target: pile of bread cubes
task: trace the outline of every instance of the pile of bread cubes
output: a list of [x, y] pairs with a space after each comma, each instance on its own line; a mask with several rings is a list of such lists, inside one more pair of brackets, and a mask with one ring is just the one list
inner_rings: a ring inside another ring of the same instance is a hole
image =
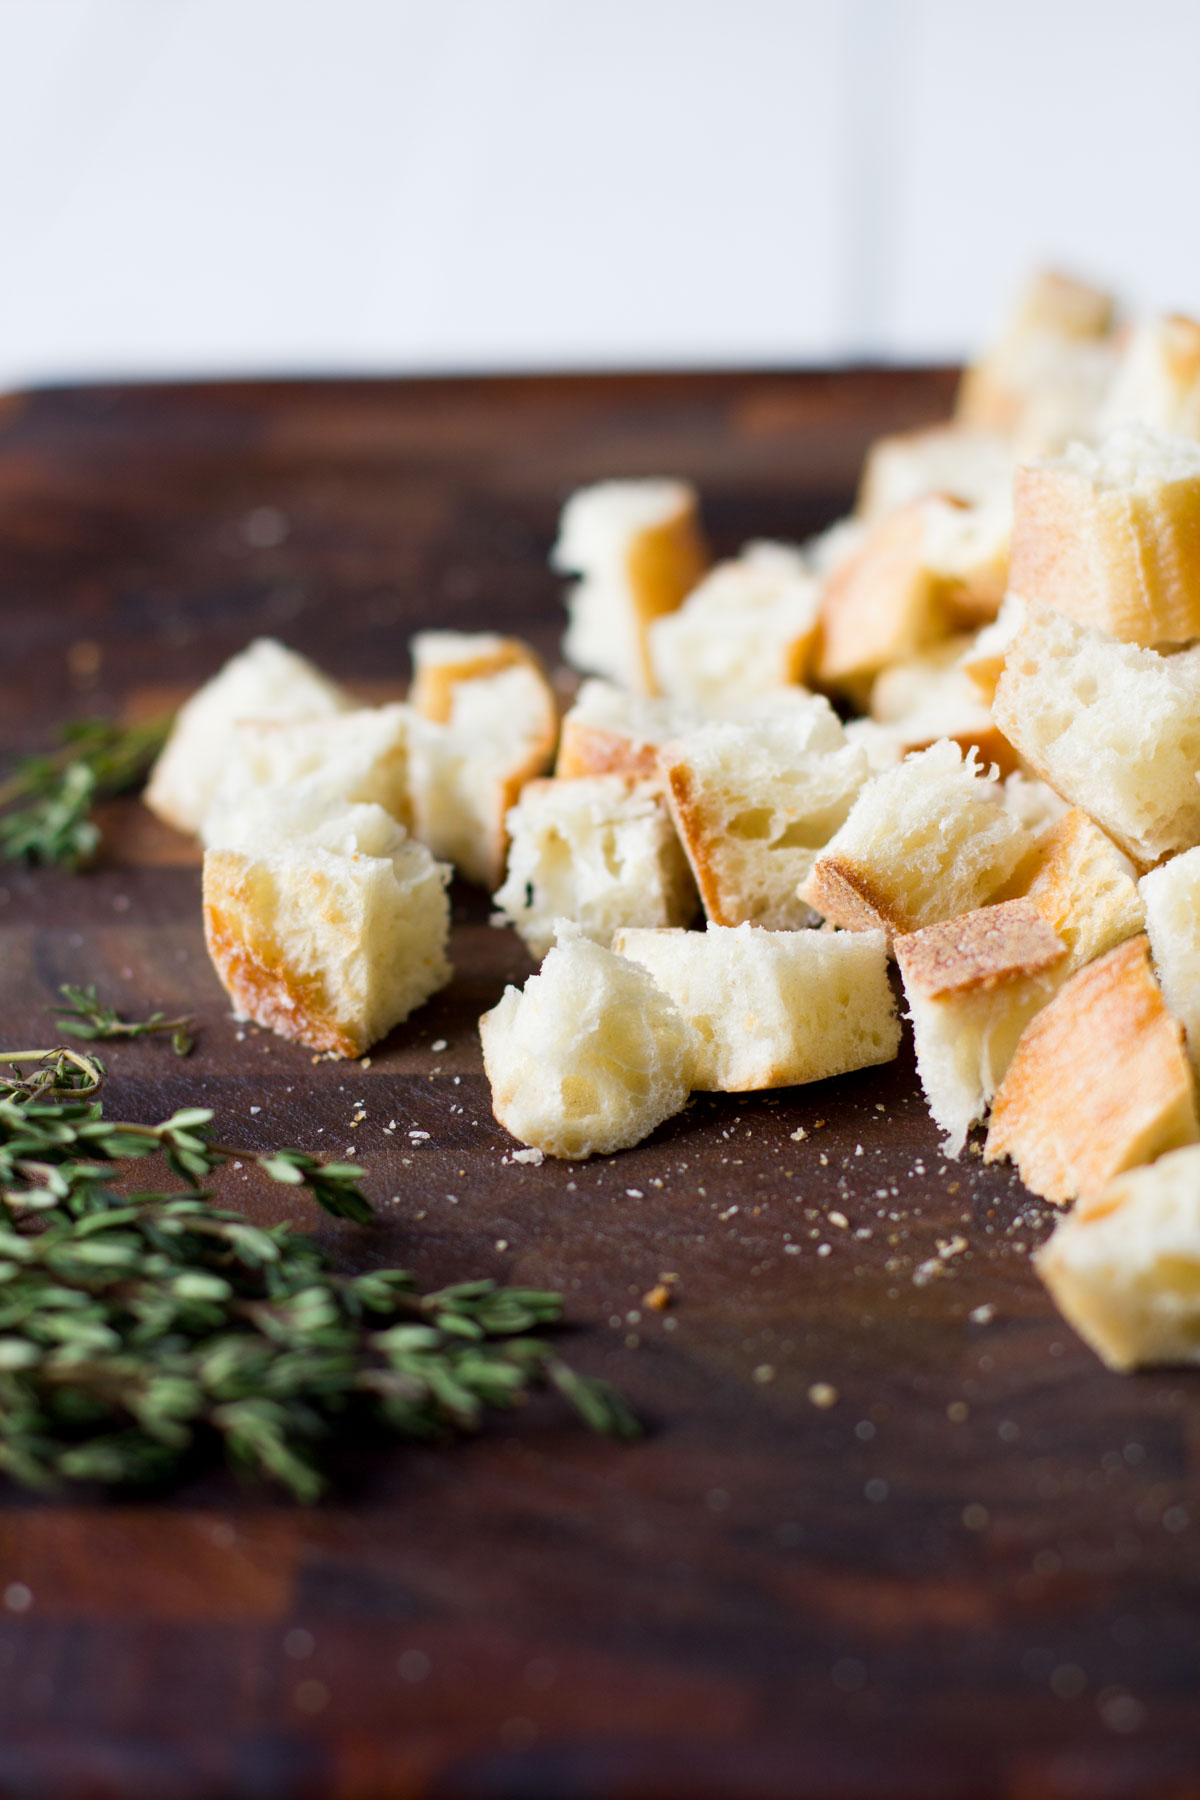
[[1037, 1256], [1060, 1309], [1113, 1367], [1200, 1357], [1200, 780], [1200, 322], [1169, 316], [1118, 326], [1109, 296], [1060, 275], [1034, 280], [996, 343], [966, 372], [951, 421], [878, 440], [868, 453], [855, 514], [804, 545], [758, 543], [711, 567], [693, 489], [681, 480], [604, 481], [567, 500], [552, 563], [571, 579], [564, 657], [586, 677], [564, 718], [534, 651], [509, 637], [427, 630], [414, 638], [408, 702], [365, 708], [301, 657], [267, 639], [252, 644], [183, 707], [145, 796], [163, 820], [203, 838], [206, 942], [237, 1014], [325, 1052], [358, 1056], [448, 981], [450, 871], [487, 889], [542, 968], [479, 1020], [496, 1118], [526, 1147], [571, 1160], [635, 1145], [701, 1090], [742, 1092], [818, 1081], [895, 1058], [901, 1037], [894, 959], [928, 1105], [952, 1157], [986, 1118], [985, 1159], [1013, 1158], [1028, 1189], [1071, 1210]]

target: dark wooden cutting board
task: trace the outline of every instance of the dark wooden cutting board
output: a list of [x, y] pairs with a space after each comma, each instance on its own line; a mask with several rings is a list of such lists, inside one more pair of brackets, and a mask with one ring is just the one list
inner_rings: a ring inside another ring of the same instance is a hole
[[[109, 853], [87, 876], [0, 870], [0, 1020], [7, 1049], [51, 1040], [45, 1008], [63, 980], [92, 980], [123, 1010], [194, 1010], [202, 1029], [186, 1063], [159, 1042], [111, 1050], [111, 1109], [148, 1121], [185, 1102], [212, 1106], [223, 1138], [352, 1153], [366, 1162], [383, 1221], [373, 1234], [320, 1225], [348, 1264], [401, 1263], [433, 1282], [482, 1272], [567, 1293], [577, 1364], [619, 1381], [653, 1427], [633, 1449], [590, 1439], [547, 1400], [462, 1447], [347, 1456], [338, 1500], [309, 1513], [214, 1477], [162, 1504], [0, 1497], [0, 1796], [363, 1800], [372, 1795], [500, 1796], [1101, 1797], [1200, 1794], [1200, 1379], [1184, 1373], [1109, 1376], [1055, 1315], [1028, 1262], [1049, 1221], [1007, 1172], [942, 1162], [906, 1050], [890, 1069], [748, 1100], [706, 1096], [635, 1152], [583, 1166], [519, 1166], [490, 1113], [474, 1021], [529, 964], [513, 935], [488, 928], [485, 898], [456, 892], [455, 982], [361, 1066], [332, 1063], [234, 1023], [203, 952], [196, 854], [127, 802], [112, 808]], [[718, 551], [754, 536], [800, 537], [844, 511], [869, 437], [948, 409], [948, 373], [214, 386], [54, 392], [0, 402], [0, 751], [42, 745], [62, 718], [177, 699], [256, 633], [275, 633], [371, 696], [403, 690], [407, 634], [422, 624], [514, 630], [553, 654], [561, 615], [545, 556], [565, 493], [601, 476], [676, 473], [697, 480]], [[227, 1171], [221, 1195], [261, 1217], [311, 1214], [244, 1170]], [[657, 1315], [640, 1300], [664, 1271], [677, 1275], [675, 1306]], [[930, 1280], [921, 1269], [957, 1236], [968, 1241]]]

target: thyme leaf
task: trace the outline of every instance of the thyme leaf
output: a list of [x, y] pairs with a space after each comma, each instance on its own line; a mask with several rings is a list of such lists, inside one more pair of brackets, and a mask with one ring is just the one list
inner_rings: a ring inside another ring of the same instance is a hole
[[37, 864], [59, 864], [73, 871], [94, 857], [101, 834], [91, 815], [96, 803], [141, 786], [165, 741], [172, 721], [169, 717], [131, 725], [103, 719], [80, 719], [61, 728], [58, 750], [24, 758], [0, 786], [0, 859]]

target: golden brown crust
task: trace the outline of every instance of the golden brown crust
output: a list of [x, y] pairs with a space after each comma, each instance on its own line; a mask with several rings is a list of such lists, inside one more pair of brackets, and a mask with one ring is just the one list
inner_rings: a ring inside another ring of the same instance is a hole
[[1053, 930], [1062, 935], [1074, 952], [1079, 943], [1083, 962], [1144, 930], [1145, 910], [1132, 877], [1124, 878], [1115, 844], [1080, 808], [1070, 808], [1045, 837], [1023, 894]]
[[557, 778], [572, 778], [601, 774], [618, 773], [641, 779], [657, 779], [659, 771], [657, 745], [634, 738], [615, 730], [575, 721], [568, 715], [563, 724], [555, 773]]
[[931, 999], [957, 994], [990, 990], [1004, 983], [1048, 971], [1066, 957], [1067, 948], [1027, 899], [1019, 899], [985, 907], [895, 938], [894, 950], [907, 987]]
[[301, 976], [287, 966], [280, 946], [262, 919], [248, 880], [246, 858], [236, 851], [210, 851], [204, 859], [204, 926], [207, 949], [218, 976], [239, 1013], [289, 1039], [344, 1057], [356, 1057], [367, 1046], [338, 1023], [330, 998], [318, 976]]
[[1080, 620], [1124, 641], [1146, 646], [1184, 642], [1200, 634], [1200, 476], [1164, 480], [1148, 493], [1137, 488], [1101, 489], [1079, 471], [1050, 463], [1019, 468], [1015, 477], [1011, 585], [1022, 597]]
[[907, 930], [911, 921], [897, 911], [893, 900], [874, 884], [862, 868], [850, 859], [836, 854], [821, 853], [807, 879], [799, 888], [799, 897], [823, 915], [826, 920], [845, 929], [854, 931], [884, 929], [891, 939], [894, 932]]
[[671, 763], [663, 759], [659, 767], [675, 827], [693, 872], [706, 916], [717, 925], [735, 925], [741, 922], [740, 914], [736, 916], [725, 903], [726, 898], [720, 876], [720, 863], [712, 858], [709, 848], [711, 838], [702, 795], [696, 791], [687, 763]]
[[988, 1162], [1011, 1155], [1030, 1190], [1060, 1204], [1096, 1189], [1119, 1172], [1198, 1138], [1194, 1086], [1181, 1029], [1168, 1013], [1151, 969], [1148, 940], [1138, 935], [1076, 972], [1026, 1029], [994, 1102], [985, 1151]]
[[871, 530], [864, 544], [837, 567], [828, 579], [822, 601], [815, 666], [818, 680], [833, 687], [866, 676], [948, 634], [949, 626], [937, 603], [938, 584], [924, 561], [925, 523], [924, 502], [916, 502], [889, 515]]
[[649, 627], [656, 618], [677, 608], [699, 582], [712, 561], [700, 525], [695, 497], [691, 494], [675, 516], [635, 534], [628, 547], [626, 565], [635, 618], [636, 641], [645, 693], [656, 692], [649, 642]]

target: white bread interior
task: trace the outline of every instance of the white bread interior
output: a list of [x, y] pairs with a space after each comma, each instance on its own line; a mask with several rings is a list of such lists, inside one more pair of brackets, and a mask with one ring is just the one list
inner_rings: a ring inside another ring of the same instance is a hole
[[973, 637], [953, 636], [914, 657], [894, 663], [880, 673], [870, 689], [870, 716], [892, 736], [900, 756], [925, 748], [943, 737], [952, 740], [965, 751], [974, 746], [984, 767], [994, 763], [1004, 776], [1016, 770], [1016, 753], [995, 724], [988, 707], [981, 701], [975, 684], [962, 666], [962, 656], [976, 643]]
[[799, 896], [831, 922], [852, 931], [883, 928], [888, 934], [913, 932], [942, 919], [953, 918], [985, 903], [1008, 881], [1031, 844], [1030, 834], [1004, 803], [1004, 790], [980, 770], [971, 751], [965, 757], [957, 744], [942, 740], [871, 779], [863, 788], [843, 826], [817, 856]]
[[533, 957], [540, 961], [554, 942], [555, 920], [570, 919], [586, 937], [607, 946], [619, 926], [687, 926], [697, 910], [698, 900], [692, 876], [658, 783], [612, 774], [571, 779], [545, 779], [529, 783], [507, 818], [510, 840], [506, 880], [495, 896], [495, 904], [519, 933]]
[[428, 630], [416, 633], [410, 642], [413, 676], [407, 703], [423, 716], [437, 723], [450, 723], [454, 708], [454, 690], [460, 683], [482, 679], [522, 663], [540, 671], [541, 663], [533, 649], [522, 640], [493, 633], [467, 633], [450, 630]]
[[416, 835], [440, 858], [451, 862], [466, 879], [493, 891], [503, 878], [508, 845], [506, 818], [527, 782], [548, 771], [557, 743], [558, 718], [554, 694], [540, 668], [523, 660], [496, 671], [456, 682], [452, 687], [450, 716], [444, 724], [414, 715], [409, 764]]
[[338, 805], [319, 792], [299, 787], [288, 798], [270, 791], [240, 815], [235, 841], [207, 849], [204, 861], [204, 917], [207, 948], [236, 1013], [317, 1050], [359, 1056], [451, 978], [446, 950], [450, 914], [445, 889], [449, 874], [378, 805]]
[[1153, 1163], [1119, 1175], [1064, 1217], [1033, 1260], [1062, 1315], [1111, 1369], [1125, 1371], [1144, 1366], [1200, 1363], [1200, 1146], [1189, 1146], [1166, 1153]]
[[1184, 1049], [1182, 1030], [1168, 1011], [1150, 966], [1148, 939], [1138, 935], [1076, 971], [1025, 1029], [993, 1104], [985, 1149], [987, 1162], [1012, 1156], [1028, 1189], [1060, 1204], [1098, 1189], [1117, 1174], [1198, 1138], [1193, 1072]]
[[1139, 886], [1154, 963], [1168, 1008], [1184, 1029], [1193, 1067], [1200, 1077], [1200, 847], [1173, 858], [1143, 877]]
[[298, 782], [329, 797], [330, 801], [377, 804], [407, 828], [412, 825], [408, 775], [408, 751], [412, 714], [405, 703], [295, 720], [244, 720], [232, 726], [233, 750], [222, 773], [201, 833], [206, 843], [227, 842], [236, 834], [236, 816], [269, 789], [285, 796]]
[[195, 834], [201, 830], [227, 763], [238, 754], [232, 726], [245, 719], [289, 719], [336, 714], [355, 705], [348, 693], [300, 655], [273, 639], [259, 638], [231, 660], [180, 708], [165, 746], [153, 768], [144, 795], [145, 804], [160, 818], [181, 831]]
[[951, 421], [877, 438], [868, 449], [859, 486], [857, 516], [869, 524], [927, 495], [942, 494], [971, 506], [1010, 494], [1014, 465], [1013, 449], [1004, 434], [973, 428]]
[[600, 679], [587, 679], [581, 685], [573, 703], [563, 719], [555, 775], [562, 778], [614, 773], [658, 779], [658, 748], [672, 738], [702, 723], [707, 715], [701, 707], [670, 699], [644, 697]]
[[913, 1024], [918, 1070], [933, 1119], [946, 1134], [942, 1153], [956, 1157], [962, 1152], [970, 1126], [982, 1118], [1008, 1067], [1026, 1024], [1050, 1000], [1061, 978], [1067, 948], [1027, 900], [1017, 899], [980, 909], [896, 938], [894, 947]]
[[900, 1029], [887, 972], [887, 949], [882, 933], [830, 934], [813, 931], [770, 931], [746, 924], [731, 929], [709, 924], [705, 932], [628, 930], [616, 933], [613, 949], [645, 967], [671, 997], [691, 1028], [690, 1085], [696, 1089], [740, 1092], [809, 1082], [892, 1060], [898, 1052]]
[[776, 929], [797, 929], [814, 922], [810, 908], [797, 897], [797, 884], [809, 873], [815, 855], [843, 823], [870, 772], [866, 751], [850, 743], [824, 697], [796, 694], [793, 705], [740, 721], [713, 721], [662, 747], [660, 769], [677, 831], [691, 865], [708, 919], [727, 927], [747, 921]]
[[737, 558], [715, 566], [676, 610], [662, 615], [649, 626], [650, 655], [657, 688], [662, 694], [712, 710], [753, 700], [758, 695], [806, 680], [817, 631], [820, 583], [800, 549], [778, 543], [756, 542], [747, 545]]
[[1120, 425], [1140, 423], [1167, 433], [1190, 438], [1200, 437], [1200, 322], [1185, 316], [1158, 316], [1140, 322], [1132, 329], [1099, 416], [1100, 435]]
[[709, 560], [700, 527], [697, 496], [690, 484], [676, 480], [647, 479], [602, 482], [573, 493], [565, 505], [551, 559], [554, 569], [577, 578], [567, 596], [569, 623], [562, 645], [565, 659], [577, 668], [606, 677], [636, 692], [653, 693], [654, 681], [647, 634], [654, 619], [675, 609], [701, 579]]
[[1150, 646], [1183, 643], [1200, 635], [1200, 444], [1193, 439], [1170, 436], [1141, 424], [1118, 426], [1094, 448], [1073, 442], [1061, 456], [1018, 468], [1015, 484], [1011, 584], [1027, 602], [1055, 609], [1126, 642]]
[[1088, 813], [1135, 862], [1145, 867], [1200, 841], [1200, 791], [1194, 777], [1200, 766], [1200, 657], [1192, 651], [1169, 656], [1123, 643], [1051, 610], [1028, 608], [1023, 629], [1008, 649], [993, 708], [997, 723], [1030, 768], [1061, 795]]
[[1052, 271], [1043, 271], [1028, 283], [997, 340], [965, 372], [956, 402], [956, 419], [962, 424], [1006, 434], [1021, 454], [1055, 454], [1071, 440], [1092, 434], [1116, 367], [1117, 352], [1112, 333], [1114, 305], [1108, 293]]
[[497, 1006], [480, 1019], [480, 1032], [495, 1117], [519, 1141], [555, 1157], [581, 1159], [633, 1146], [683, 1107], [687, 1099], [688, 1028], [671, 999], [640, 966], [578, 935], [566, 924], [539, 971], [519, 990], [509, 985]]

